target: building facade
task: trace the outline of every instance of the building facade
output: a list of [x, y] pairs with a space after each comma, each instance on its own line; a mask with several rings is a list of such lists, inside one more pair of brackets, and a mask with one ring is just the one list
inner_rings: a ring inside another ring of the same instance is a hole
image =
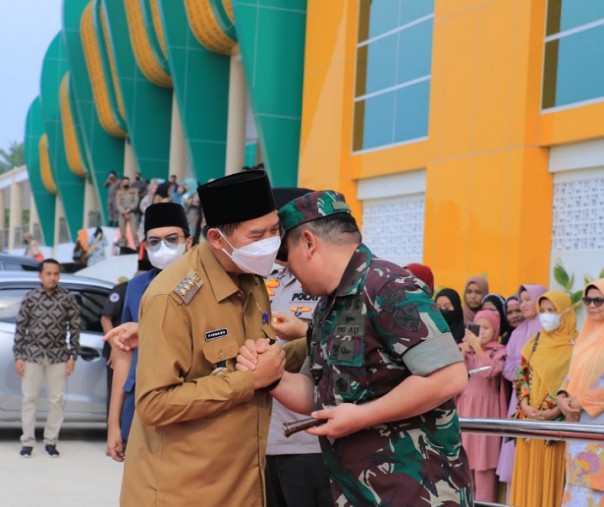
[[[41, 93], [29, 111], [26, 149], [32, 190], [41, 217], [54, 224], [56, 214], [63, 212], [73, 235], [93, 209], [105, 210], [106, 191], [102, 184], [110, 169], [124, 175], [138, 170], [146, 177], [184, 176], [187, 170], [200, 182], [231, 172], [254, 160], [263, 161], [275, 186], [296, 185], [315, 189], [332, 188], [345, 193], [362, 225], [365, 241], [377, 254], [400, 263], [425, 262], [435, 271], [437, 286], [462, 287], [467, 276], [486, 273], [493, 290], [511, 295], [521, 282], [551, 284], [553, 267], [561, 263], [581, 286], [584, 276], [597, 277], [604, 265], [604, 208], [598, 198], [604, 188], [604, 3], [587, 0], [170, 0], [64, 0], [64, 27], [51, 46], [43, 67]], [[47, 244], [52, 225], [42, 225]]]

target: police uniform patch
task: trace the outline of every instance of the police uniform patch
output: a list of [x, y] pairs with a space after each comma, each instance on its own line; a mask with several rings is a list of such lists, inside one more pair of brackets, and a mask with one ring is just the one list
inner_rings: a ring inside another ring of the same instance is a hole
[[189, 303], [197, 292], [202, 286], [203, 282], [200, 276], [192, 269], [177, 285], [174, 289], [173, 292], [179, 296], [185, 304]]
[[115, 303], [116, 303], [120, 300], [120, 296], [119, 294], [114, 292], [115, 293], [111, 293], [109, 297], [110, 302]]
[[205, 333], [205, 339], [206, 341], [210, 341], [221, 338], [228, 335], [228, 329], [226, 328], [223, 328], [215, 330], [209, 331]]

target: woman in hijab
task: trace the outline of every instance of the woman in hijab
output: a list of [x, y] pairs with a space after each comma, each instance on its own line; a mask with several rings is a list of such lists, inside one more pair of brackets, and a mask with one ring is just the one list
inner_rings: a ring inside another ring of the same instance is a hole
[[446, 288], [439, 291], [435, 297], [435, 302], [447, 323], [455, 340], [459, 344], [463, 340], [465, 332], [464, 320], [460, 296], [455, 290]]
[[416, 263], [405, 265], [405, 269], [409, 270], [414, 276], [425, 283], [428, 287], [430, 291], [430, 295], [434, 295], [434, 277], [431, 269], [427, 266], [422, 264]]
[[489, 293], [489, 288], [487, 280], [484, 276], [474, 276], [468, 279], [464, 288], [463, 296], [464, 302], [463, 306], [464, 324], [468, 324], [472, 322], [475, 314], [481, 307], [483, 297]]
[[[457, 405], [460, 417], [503, 419], [507, 411], [507, 398], [501, 374], [505, 358], [505, 347], [498, 342], [500, 319], [498, 313], [490, 310], [480, 310], [475, 316], [474, 323], [481, 327], [478, 336], [468, 329], [462, 343], [459, 346], [468, 370], [488, 366], [489, 370], [471, 377], [465, 390], [458, 398]], [[475, 487], [475, 500], [496, 503], [498, 487], [496, 471], [501, 445], [501, 438], [496, 436], [469, 434], [462, 431], [462, 444], [467, 453]]]
[[104, 235], [101, 227], [97, 227], [92, 238], [90, 240], [88, 244], [87, 257], [88, 255], [88, 261], [87, 265], [91, 266], [106, 259], [105, 251], [108, 244], [108, 242]]
[[[502, 373], [508, 381], [513, 382], [521, 361], [521, 351], [530, 338], [538, 333], [541, 328], [540, 322], [535, 306], [539, 297], [545, 293], [546, 289], [540, 285], [521, 285], [518, 292], [518, 300], [522, 302], [521, 306], [524, 320], [512, 333], [506, 347], [506, 359]], [[508, 440], [503, 443], [497, 470], [497, 474], [502, 483], [510, 483], [512, 478], [512, 472], [514, 460], [515, 440]], [[516, 411], [517, 401], [515, 393], [513, 389], [508, 410], [508, 418], [512, 417]]]
[[497, 312], [499, 315], [501, 325], [498, 338], [500, 344], [506, 345], [509, 340], [509, 336], [511, 332], [511, 328], [507, 320], [505, 300], [500, 294], [488, 294], [482, 299], [481, 310], [489, 310]]
[[88, 261], [88, 234], [86, 229], [80, 229], [77, 234], [77, 238], [74, 247], [72, 255], [73, 262], [80, 268], [85, 267]]
[[507, 298], [505, 302], [505, 306], [507, 319], [510, 327], [510, 336], [512, 331], [518, 327], [524, 320], [520, 307], [520, 303], [516, 294]]
[[[578, 421], [584, 424], [604, 424], [604, 278], [588, 284], [584, 291], [583, 303], [586, 309], [587, 315], [572, 354], [569, 373], [558, 394], [557, 403], [568, 422]], [[604, 506], [604, 443], [600, 442], [568, 440], [566, 447], [566, 483], [563, 496], [562, 507], [569, 507], [578, 505], [593, 506]]]
[[[563, 416], [555, 401], [559, 388], [568, 372], [573, 345], [577, 336], [576, 326], [577, 322], [571, 299], [568, 294], [557, 291], [549, 291], [538, 298], [537, 306], [541, 326], [541, 330], [529, 340], [522, 350], [522, 359], [514, 384], [518, 402], [516, 413], [517, 419], [546, 420], [561, 420]], [[510, 504], [526, 507], [558, 507], [561, 503], [564, 484], [564, 464], [565, 442], [550, 442], [540, 439], [517, 439], [516, 450], [510, 497]]]

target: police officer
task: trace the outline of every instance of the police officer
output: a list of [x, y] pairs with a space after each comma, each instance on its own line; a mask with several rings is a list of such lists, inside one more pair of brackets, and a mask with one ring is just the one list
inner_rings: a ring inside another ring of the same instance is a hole
[[[279, 248], [279, 222], [267, 174], [258, 170], [234, 174], [203, 185], [198, 189], [206, 224], [207, 239], [161, 272], [146, 290], [141, 303], [139, 326], [139, 359], [136, 377], [136, 411], [130, 435], [122, 485], [121, 502], [123, 506], [168, 505], [172, 507], [199, 505], [210, 506], [256, 506], [264, 504], [263, 475], [271, 399], [267, 390], [281, 377], [285, 361], [282, 349], [277, 345], [268, 345], [266, 339], [274, 339], [268, 298], [262, 277], [269, 274]], [[261, 340], [267, 348], [253, 373], [235, 371], [235, 361], [239, 348], [246, 339]]]
[[[360, 232], [342, 195], [332, 191], [310, 193], [296, 199], [280, 209], [279, 213], [285, 233], [285, 247], [290, 268], [308, 294], [321, 296], [310, 329], [310, 352], [305, 375], [285, 373], [280, 383], [273, 391], [275, 398], [296, 412], [309, 413], [315, 407], [312, 417], [326, 422], [307, 431], [320, 437], [323, 455], [330, 473], [335, 504], [360, 506], [387, 505], [429, 506], [434, 505], [473, 505], [470, 472], [462, 446], [456, 408], [452, 398], [463, 390], [468, 379], [461, 355], [445, 322], [430, 298], [426, 286], [401, 267], [376, 257], [361, 241]], [[248, 342], [241, 352], [237, 368], [243, 371], [252, 370], [263, 355], [257, 344]]]
[[139, 245], [138, 232], [138, 214], [139, 194], [137, 189], [130, 186], [130, 178], [126, 176], [121, 181], [120, 189], [116, 193], [116, 205], [118, 213], [118, 221], [120, 233], [119, 246], [126, 246], [127, 242], [126, 237], [126, 229], [127, 223], [129, 223], [135, 246]]

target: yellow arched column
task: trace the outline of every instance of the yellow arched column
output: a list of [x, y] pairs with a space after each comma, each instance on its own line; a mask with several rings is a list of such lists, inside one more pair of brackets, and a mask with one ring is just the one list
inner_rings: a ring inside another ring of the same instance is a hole
[[51, 164], [48, 149], [48, 138], [46, 133], [40, 139], [38, 147], [39, 149], [40, 171], [42, 182], [46, 190], [53, 195], [57, 196], [57, 188], [52, 173]]
[[63, 78], [60, 87], [60, 109], [65, 147], [68, 165], [73, 173], [82, 178], [86, 178], [86, 168], [82, 156], [75, 127], [69, 99], [69, 71]]

